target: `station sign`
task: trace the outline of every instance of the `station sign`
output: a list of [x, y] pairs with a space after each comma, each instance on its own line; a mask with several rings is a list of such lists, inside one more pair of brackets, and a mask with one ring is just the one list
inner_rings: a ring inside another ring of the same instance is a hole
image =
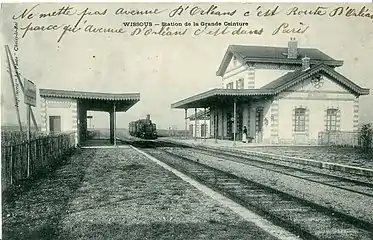
[[36, 85], [31, 81], [27, 79], [24, 79], [24, 103], [34, 107], [36, 106]]

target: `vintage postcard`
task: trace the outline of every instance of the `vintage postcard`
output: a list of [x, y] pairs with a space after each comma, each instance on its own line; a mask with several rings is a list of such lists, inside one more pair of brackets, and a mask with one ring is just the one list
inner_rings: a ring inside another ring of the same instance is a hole
[[2, 3], [1, 8], [1, 142], [2, 238], [10, 239], [373, 239], [373, 94], [373, 5], [368, 3], [270, 3], [176, 2], [149, 2], [83, 3], [66, 2], [44, 3]]

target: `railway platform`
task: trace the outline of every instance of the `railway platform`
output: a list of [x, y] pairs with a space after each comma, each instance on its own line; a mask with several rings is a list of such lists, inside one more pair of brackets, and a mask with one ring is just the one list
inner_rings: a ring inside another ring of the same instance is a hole
[[45, 177], [35, 180], [31, 185], [16, 193], [3, 202], [3, 235], [5, 239], [156, 239], [216, 239], [217, 235], [219, 239], [276, 239], [266, 231], [241, 217], [233, 211], [190, 185], [185, 181], [160, 166], [132, 148], [94, 148], [80, 149], [63, 165]]
[[263, 156], [278, 160], [289, 161], [318, 167], [327, 169], [373, 177], [373, 153], [362, 153], [359, 149], [353, 148], [330, 147], [326, 146], [310, 145], [275, 145], [267, 144], [247, 143], [236, 141], [235, 144], [231, 141], [227, 140], [203, 139], [186, 139], [165, 137], [160, 140], [176, 143], [184, 144], [188, 146], [197, 146], [231, 152], [244, 154], [250, 156]]

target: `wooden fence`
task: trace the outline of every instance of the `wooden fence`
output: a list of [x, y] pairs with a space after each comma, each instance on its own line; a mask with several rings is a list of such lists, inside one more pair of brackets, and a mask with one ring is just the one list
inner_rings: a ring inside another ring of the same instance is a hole
[[[2, 142], [1, 151], [2, 185], [2, 192], [11, 186], [16, 184], [20, 181], [34, 176], [40, 172], [44, 171], [57, 163], [65, 155], [71, 152], [75, 147], [75, 138], [74, 133], [64, 133], [57, 135], [34, 135], [30, 142], [24, 141], [20, 141], [17, 143], [10, 141]], [[28, 149], [30, 149], [30, 161], [28, 161]]]

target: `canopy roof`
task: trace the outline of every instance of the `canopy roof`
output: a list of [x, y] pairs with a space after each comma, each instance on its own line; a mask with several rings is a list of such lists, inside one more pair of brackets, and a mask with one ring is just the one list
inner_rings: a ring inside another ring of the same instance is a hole
[[235, 100], [239, 102], [247, 101], [251, 96], [251, 99], [259, 99], [269, 97], [274, 94], [272, 90], [252, 89], [222, 89], [216, 88], [193, 96], [177, 102], [172, 104], [171, 103], [171, 108], [201, 108], [215, 106], [232, 102]]
[[39, 89], [39, 93], [41, 97], [46, 98], [55, 98], [70, 99], [74, 99], [78, 100], [78, 103], [82, 103], [88, 110], [97, 111], [112, 111], [115, 103], [116, 111], [126, 111], [130, 108], [140, 100], [140, 93], [112, 93], [94, 92], [72, 91], [65, 90], [47, 89]]

